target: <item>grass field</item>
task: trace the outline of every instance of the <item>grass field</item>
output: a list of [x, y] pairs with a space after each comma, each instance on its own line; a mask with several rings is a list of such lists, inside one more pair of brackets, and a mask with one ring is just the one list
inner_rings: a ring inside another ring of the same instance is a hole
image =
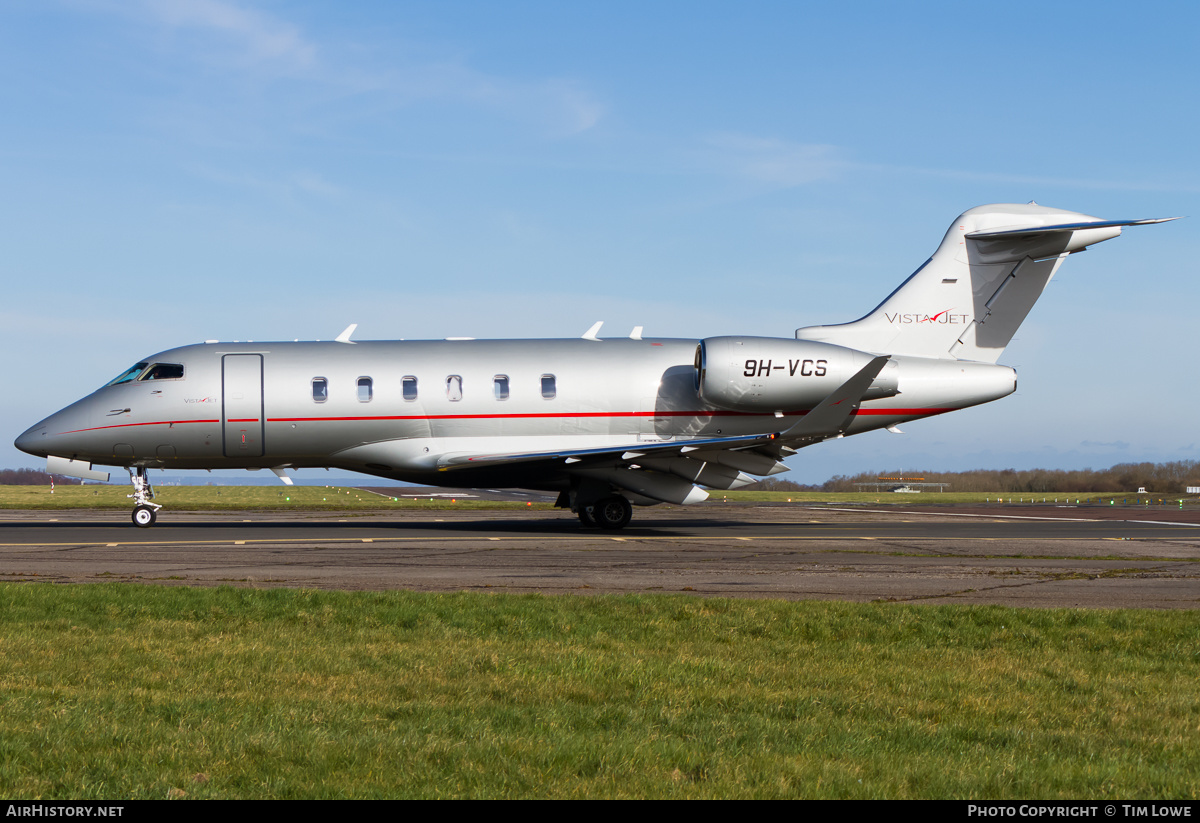
[[1112, 501], [1114, 505], [1168, 505], [1178, 506], [1180, 501], [1193, 507], [1200, 505], [1200, 499], [1195, 495], [1141, 495], [1124, 493], [1098, 494], [1093, 492], [1043, 493], [952, 492], [936, 493], [824, 492], [728, 491], [710, 490], [710, 500], [736, 502], [815, 502], [853, 504], [872, 504], [906, 506], [931, 505], [970, 505], [1001, 502], [1005, 504], [1056, 503], [1083, 503], [1090, 502], [1107, 505]]
[[[372, 510], [405, 508], [432, 509], [551, 509], [550, 503], [524, 503], [461, 498], [452, 501], [442, 497], [393, 499], [352, 487], [278, 486], [165, 486], [156, 488], [157, 502], [174, 511], [257, 510]], [[958, 505], [1003, 502], [1007, 504], [1090, 501], [1118, 505], [1159, 505], [1159, 498], [1127, 494], [1103, 495], [1080, 493], [1041, 495], [964, 492], [916, 494], [730, 491], [712, 490], [709, 499], [715, 502], [774, 502], [889, 505]], [[132, 509], [130, 487], [115, 485], [57, 486], [52, 494], [48, 486], [0, 486], [0, 509]], [[1165, 505], [1178, 507], [1181, 496], [1188, 508], [1200, 507], [1200, 499], [1178, 495], [1162, 498]], [[395, 494], [415, 494], [420, 487], [395, 488]], [[443, 489], [429, 489], [434, 494], [444, 493]]]
[[[442, 509], [499, 509], [550, 508], [549, 504], [534, 503], [531, 508], [524, 503], [470, 499], [449, 499], [438, 497], [420, 499], [402, 498], [396, 499], [350, 487], [281, 486], [156, 486], [156, 502], [173, 511], [270, 510], [374, 510], [398, 508]], [[128, 496], [132, 487], [103, 485], [57, 486], [52, 495], [48, 486], [0, 486], [0, 509], [111, 509], [132, 510], [133, 505]], [[414, 488], [398, 489], [396, 493], [413, 494]], [[435, 494], [443, 493], [442, 489], [430, 489]]]
[[1049, 610], [701, 599], [659, 596], [581, 597], [167, 588], [109, 584], [79, 586], [1, 584], [0, 600], [0, 795], [25, 798], [438, 797], [732, 797], [1197, 798], [1200, 794], [1200, 627], [1194, 612]]

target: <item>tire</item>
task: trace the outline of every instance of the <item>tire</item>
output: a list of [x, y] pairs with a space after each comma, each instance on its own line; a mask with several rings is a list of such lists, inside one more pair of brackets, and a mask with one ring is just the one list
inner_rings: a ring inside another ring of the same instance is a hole
[[152, 507], [141, 505], [133, 509], [132, 518], [133, 523], [140, 528], [147, 528], [153, 525], [156, 521], [156, 512]]
[[592, 507], [581, 507], [577, 513], [582, 526], [589, 528], [594, 528], [598, 526], [592, 511]]
[[601, 529], [610, 530], [616, 530], [624, 528], [630, 521], [632, 516], [632, 504], [625, 498], [618, 495], [612, 495], [597, 502], [592, 508], [593, 517], [596, 523]]

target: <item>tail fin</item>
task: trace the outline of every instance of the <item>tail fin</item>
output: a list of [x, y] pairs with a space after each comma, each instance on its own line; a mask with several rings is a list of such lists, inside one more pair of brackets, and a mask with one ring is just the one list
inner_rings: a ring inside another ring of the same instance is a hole
[[838, 325], [808, 327], [796, 330], [796, 338], [831, 343], [876, 353], [995, 363], [1065, 257], [1092, 244], [1118, 236], [1123, 226], [1162, 222], [1176, 218], [1106, 221], [1087, 215], [1029, 204], [982, 205], [966, 212], [951, 226], [934, 255], [871, 313], [854, 322]]

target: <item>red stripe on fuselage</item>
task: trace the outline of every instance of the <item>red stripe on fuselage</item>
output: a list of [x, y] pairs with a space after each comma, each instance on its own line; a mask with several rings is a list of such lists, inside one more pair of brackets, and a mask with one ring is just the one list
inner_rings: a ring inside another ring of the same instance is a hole
[[[646, 417], [650, 418], [673, 417], [726, 417], [730, 416], [751, 417], [774, 417], [774, 413], [761, 413], [726, 411], [654, 411], [497, 414], [358, 416], [301, 417], [267, 418], [267, 423], [290, 422], [344, 422], [470, 420], [557, 419]], [[886, 409], [876, 408], [868, 409], [860, 408], [855, 414], [865, 416], [930, 416], [957, 410], [953, 408], [936, 408], [918, 409], [908, 408]], [[131, 427], [198, 423], [222, 423], [219, 419], [152, 421], [109, 425], [59, 432], [65, 434]], [[257, 418], [231, 419], [226, 423], [249, 423], [258, 422]], [[808, 411], [785, 412], [784, 416], [804, 416]]]

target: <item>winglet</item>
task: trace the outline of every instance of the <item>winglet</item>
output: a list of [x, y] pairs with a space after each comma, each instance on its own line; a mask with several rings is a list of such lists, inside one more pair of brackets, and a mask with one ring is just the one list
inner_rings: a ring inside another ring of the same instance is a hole
[[354, 344], [350, 339], [351, 335], [353, 334], [358, 324], [350, 324], [342, 333], [335, 338], [335, 342]]
[[850, 420], [859, 407], [867, 390], [889, 360], [889, 356], [880, 356], [874, 358], [862, 369], [850, 378], [805, 415], [796, 425], [781, 434], [781, 438], [810, 437], [821, 437], [839, 435], [844, 432]]

